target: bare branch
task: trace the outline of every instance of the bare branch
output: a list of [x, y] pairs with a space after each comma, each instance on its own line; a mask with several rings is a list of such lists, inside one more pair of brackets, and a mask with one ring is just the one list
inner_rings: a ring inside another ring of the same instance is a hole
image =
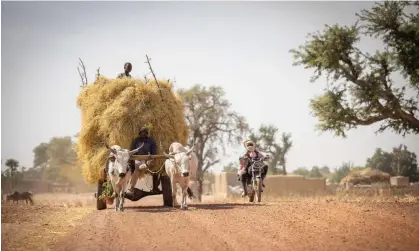
[[147, 74], [146, 74], [142, 77], [144, 78], [145, 84], [147, 84], [149, 80], [147, 76]]
[[[85, 66], [82, 60], [79, 57], [79, 65], [77, 68], [80, 76], [81, 77], [82, 85], [82, 86], [86, 86], [88, 83], [87, 77], [86, 70]], [[81, 68], [83, 72], [81, 72], [79, 66], [81, 67]]]
[[152, 74], [157, 86], [158, 86], [159, 91], [161, 98], [162, 100], [163, 98], [159, 84], [155, 74], [152, 68], [151, 63], [151, 58], [148, 57], [148, 55], [146, 55], [147, 61], [146, 63], [149, 65], [149, 68]]
[[212, 162], [208, 161], [207, 162], [204, 168], [203, 167], [202, 175], [212, 166], [219, 163], [220, 161], [219, 159]]
[[100, 66], [97, 70], [97, 73], [96, 77], [99, 78], [100, 76]]

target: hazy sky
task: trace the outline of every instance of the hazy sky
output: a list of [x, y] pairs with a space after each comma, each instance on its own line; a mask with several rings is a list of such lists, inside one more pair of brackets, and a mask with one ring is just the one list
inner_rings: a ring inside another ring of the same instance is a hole
[[[335, 138], [329, 133], [321, 134], [315, 131], [316, 119], [310, 115], [309, 99], [322, 92], [323, 83], [309, 84], [311, 72], [302, 68], [292, 66], [292, 55], [287, 51], [304, 43], [307, 33], [322, 29], [326, 23], [352, 24], [355, 19], [355, 12], [371, 6], [371, 2], [158, 2], [2, 2], [1, 25], [2, 44], [1, 93], [2, 159], [15, 158], [24, 166], [32, 166], [33, 155], [32, 149], [41, 142], [48, 142], [51, 137], [74, 135], [80, 130], [80, 113], [75, 103], [80, 90], [80, 79], [77, 71], [78, 57], [82, 58], [88, 70], [88, 77], [91, 82], [98, 67], [103, 75], [114, 77], [123, 70], [123, 65], [127, 60], [133, 64], [133, 75], [139, 77], [148, 72], [145, 62], [145, 53], [152, 57], [152, 65], [158, 77], [175, 78], [177, 88], [186, 88], [198, 83], [206, 86], [219, 85], [224, 88], [234, 110], [245, 116], [252, 127], [259, 127], [262, 123], [278, 125], [280, 132], [291, 132], [294, 146], [288, 157], [290, 171], [300, 166], [327, 165], [334, 167], [349, 159], [357, 164], [364, 164], [367, 157], [372, 155], [377, 146], [388, 150], [401, 143], [406, 144], [409, 149], [419, 153], [419, 136], [402, 137], [392, 133], [374, 134], [377, 126], [361, 128], [348, 134], [348, 139]], [[237, 154], [243, 150], [241, 145], [236, 149], [231, 149], [223, 164], [237, 159]], [[367, 41], [362, 45], [371, 50], [381, 46], [373, 41]]]

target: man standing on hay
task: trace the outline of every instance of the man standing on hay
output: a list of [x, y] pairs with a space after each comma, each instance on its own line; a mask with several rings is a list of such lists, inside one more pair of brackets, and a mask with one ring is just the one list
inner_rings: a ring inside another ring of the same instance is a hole
[[117, 77], [119, 79], [127, 78], [131, 78], [130, 71], [131, 73], [132, 67], [131, 63], [127, 62], [126, 64], [125, 62], [124, 69], [124, 73], [120, 73]]
[[[149, 129], [146, 125], [139, 130], [139, 135], [133, 142], [130, 150], [134, 150], [144, 144], [142, 148], [135, 154], [137, 155], [149, 155], [147, 154], [156, 155], [157, 153], [157, 148], [156, 143], [149, 135]], [[130, 165], [134, 170], [131, 180], [131, 186], [127, 193], [132, 194], [134, 193], [134, 189], [138, 180], [139, 176], [140, 169], [154, 168], [155, 164], [154, 160], [142, 161], [138, 161], [131, 160]], [[152, 192], [161, 193], [158, 187], [159, 185], [159, 179], [158, 174], [152, 174], [153, 180], [153, 187]]]

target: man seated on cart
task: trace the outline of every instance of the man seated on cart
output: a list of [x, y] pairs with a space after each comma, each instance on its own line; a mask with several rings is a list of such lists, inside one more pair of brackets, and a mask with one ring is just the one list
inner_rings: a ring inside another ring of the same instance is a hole
[[[140, 129], [138, 137], [133, 140], [130, 151], [137, 148], [144, 144], [142, 148], [138, 150], [138, 152], [134, 155], [157, 155], [157, 148], [156, 143], [149, 135], [149, 129], [145, 126]], [[134, 169], [131, 180], [130, 184], [131, 186], [127, 193], [133, 193], [137, 182], [139, 177], [139, 173], [140, 169], [153, 168], [155, 164], [154, 160], [142, 161], [130, 160], [130, 168]], [[161, 193], [158, 187], [159, 185], [159, 178], [158, 174], [153, 174], [153, 187], [152, 192]]]

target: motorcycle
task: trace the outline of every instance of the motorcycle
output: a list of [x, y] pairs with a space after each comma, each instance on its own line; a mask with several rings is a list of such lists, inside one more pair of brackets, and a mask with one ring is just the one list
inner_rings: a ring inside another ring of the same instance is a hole
[[247, 179], [247, 188], [249, 200], [249, 202], [253, 202], [255, 201], [255, 197], [256, 195], [257, 202], [261, 202], [262, 190], [263, 190], [262, 185], [262, 176], [263, 168], [265, 165], [264, 161], [269, 159], [269, 156], [266, 156], [266, 157], [262, 159], [258, 158], [254, 158], [244, 157], [246, 159], [251, 162], [249, 169], [249, 174], [251, 175], [251, 179]]

